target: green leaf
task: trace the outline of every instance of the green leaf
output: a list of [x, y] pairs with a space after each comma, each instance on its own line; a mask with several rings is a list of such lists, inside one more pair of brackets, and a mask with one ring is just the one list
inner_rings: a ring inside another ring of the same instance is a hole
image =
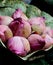
[[0, 0], [0, 7], [4, 7], [5, 6], [4, 2], [5, 4], [5, 0]]
[[21, 0], [4, 0], [6, 1], [2, 1], [0, 4], [0, 7], [10, 7], [14, 9], [20, 8], [25, 14], [26, 12], [26, 3], [25, 3]]
[[20, 8], [25, 14], [26, 10], [26, 5], [23, 1], [19, 0], [12, 0], [8, 1], [8, 0], [5, 2], [5, 6], [7, 6], [11, 7], [15, 9]]
[[46, 26], [48, 26], [52, 28], [53, 30], [53, 17], [49, 14], [43, 11], [41, 14], [44, 18], [45, 16], [46, 21], [45, 22]]
[[7, 8], [0, 8], [0, 15], [9, 16], [13, 15], [11, 14], [16, 10], [14, 9], [9, 7]]
[[45, 17], [47, 21], [48, 20], [53, 17], [49, 14], [43, 11], [41, 13], [41, 16]]
[[26, 4], [23, 2], [18, 2], [20, 3], [13, 4], [13, 6], [12, 7], [16, 9], [19, 8], [25, 13], [26, 13]]
[[[15, 9], [20, 8], [25, 14], [26, 10], [26, 4], [20, 0], [15, 0], [17, 1], [13, 0], [5, 0], [5, 2], [1, 1], [3, 2], [1, 3], [3, 6], [0, 7], [0, 15], [6, 15], [11, 16], [12, 14], [15, 10]], [[3, 4], [4, 2], [4, 5]]]
[[41, 10], [35, 6], [31, 5], [29, 5], [27, 9], [26, 14], [29, 18], [37, 16], [41, 16]]
[[0, 3], [0, 7], [8, 6], [12, 6], [14, 4], [19, 2], [20, 1], [22, 0], [1, 0]]
[[19, 3], [18, 2], [23, 0], [5, 0], [5, 4], [10, 4], [11, 5], [15, 3]]
[[45, 22], [46, 24], [46, 26], [48, 26], [52, 28], [53, 30], [53, 18], [51, 19], [50, 20]]

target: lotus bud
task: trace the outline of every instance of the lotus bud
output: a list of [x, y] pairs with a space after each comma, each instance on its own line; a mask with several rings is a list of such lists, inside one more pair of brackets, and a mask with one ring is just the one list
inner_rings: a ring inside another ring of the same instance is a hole
[[4, 33], [0, 31], [0, 37], [3, 42], [5, 41], [5, 37]]
[[28, 55], [27, 54], [30, 50], [30, 48], [29, 41], [23, 37], [15, 36], [11, 38], [8, 40], [7, 46], [10, 51], [13, 51], [11, 52], [16, 54], [17, 55], [24, 56]]
[[19, 19], [15, 19], [9, 26], [12, 31], [14, 36], [22, 36], [27, 38], [31, 33], [31, 28], [30, 24], [21, 18], [17, 18]]
[[42, 17], [35, 17], [28, 20], [29, 24], [30, 23], [32, 30], [33, 31], [39, 34], [42, 34], [45, 29], [45, 21], [44, 23], [45, 19]]
[[13, 36], [13, 34], [11, 30], [8, 26], [4, 25], [0, 25], [0, 37], [2, 41], [6, 42], [6, 40], [7, 40]]
[[46, 27], [46, 28], [43, 33], [42, 36], [43, 37], [47, 36], [45, 35], [47, 34], [52, 37], [53, 37], [53, 33], [51, 28], [50, 27]]
[[45, 40], [45, 47], [44, 45], [43, 49], [48, 49], [51, 45], [52, 47], [53, 42], [53, 38], [51, 38], [48, 34], [44, 36], [46, 37], [44, 38]]
[[14, 19], [8, 16], [0, 16], [0, 25], [9, 25], [13, 20]]
[[15, 19], [20, 18], [20, 17], [25, 20], [28, 20], [27, 16], [23, 13], [21, 9], [16, 9], [16, 10], [13, 14], [12, 16], [14, 20]]
[[37, 34], [33, 34], [28, 37], [28, 38], [31, 48], [32, 51], [35, 51], [40, 50], [44, 47], [45, 43], [44, 39], [39, 35]]

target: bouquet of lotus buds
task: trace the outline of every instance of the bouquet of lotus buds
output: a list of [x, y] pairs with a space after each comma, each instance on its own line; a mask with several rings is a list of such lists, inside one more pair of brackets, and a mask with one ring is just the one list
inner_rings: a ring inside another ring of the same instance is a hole
[[[15, 9], [15, 10], [12, 14], [11, 16], [5, 15], [0, 15], [0, 42], [3, 46], [4, 47], [7, 49], [8, 49], [13, 53], [15, 54], [23, 60], [26, 60], [24, 61], [29, 60], [30, 61], [36, 59], [37, 58], [44, 57], [44, 52], [46, 52], [52, 48], [53, 42], [53, 33], [52, 24], [51, 23], [53, 23], [52, 21], [53, 19], [53, 17], [48, 14], [44, 12], [41, 12], [41, 10], [34, 6], [30, 5], [25, 5], [27, 6], [27, 10], [26, 15], [24, 11], [23, 13], [23, 10], [20, 8]], [[36, 56], [33, 54], [37, 54], [38, 52], [39, 54], [38, 56]], [[42, 53], [41, 56], [40, 53], [41, 53]], [[32, 58], [33, 55], [35, 56], [33, 57]], [[51, 19], [48, 19], [49, 18]]]

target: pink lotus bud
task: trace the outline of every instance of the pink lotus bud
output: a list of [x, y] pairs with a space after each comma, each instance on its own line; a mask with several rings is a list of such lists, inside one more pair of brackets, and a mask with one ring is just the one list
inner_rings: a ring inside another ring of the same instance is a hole
[[44, 31], [42, 36], [47, 34], [52, 37], [53, 37], [52, 29], [50, 27], [46, 27], [46, 29]]
[[23, 43], [25, 50], [27, 53], [30, 51], [30, 46], [29, 42], [26, 38], [22, 37], [21, 38], [21, 39]]
[[45, 40], [45, 47], [44, 45], [43, 49], [47, 49], [53, 44], [53, 40], [48, 34], [44, 36], [46, 37], [44, 38]]
[[8, 41], [7, 45], [8, 49], [17, 55], [24, 56], [30, 51], [30, 46], [28, 40], [23, 37], [15, 36], [13, 37], [8, 40]]
[[28, 39], [30, 43], [31, 49], [33, 51], [39, 50], [43, 48], [45, 44], [45, 43], [44, 39], [39, 35], [37, 34], [33, 34], [31, 35], [30, 35]]
[[32, 32], [33, 31], [39, 34], [43, 33], [43, 32], [45, 29], [45, 21], [44, 23], [45, 19], [42, 17], [35, 17], [28, 20], [28, 21], [30, 24], [32, 28]]
[[3, 42], [5, 41], [5, 37], [4, 33], [0, 31], [0, 37]]
[[9, 25], [13, 20], [14, 19], [8, 16], [0, 16], [0, 25]]
[[52, 36], [51, 36], [53, 39], [53, 29], [51, 29], [52, 33]]
[[30, 24], [26, 21], [20, 18], [16, 19], [9, 25], [9, 26], [12, 31], [15, 37], [16, 36], [22, 36], [27, 38], [31, 33], [31, 28]]
[[3, 42], [7, 42], [5, 41], [7, 40], [13, 36], [12, 32], [8, 26], [4, 25], [0, 25], [0, 37]]
[[21, 9], [16, 9], [16, 10], [13, 14], [12, 16], [14, 19], [21, 18], [25, 20], [28, 20], [27, 16], [23, 13]]

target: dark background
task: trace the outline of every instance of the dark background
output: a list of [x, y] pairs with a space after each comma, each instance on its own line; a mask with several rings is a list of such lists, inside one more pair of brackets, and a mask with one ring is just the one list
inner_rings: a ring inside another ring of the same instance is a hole
[[41, 9], [43, 11], [45, 11], [53, 16], [53, 5], [48, 4], [50, 3], [45, 2], [45, 0], [32, 0], [32, 2], [30, 4], [34, 5]]
[[[8, 50], [2, 47], [0, 47], [0, 65], [9, 65], [7, 64], [12, 65], [26, 65], [28, 63], [23, 61], [22, 60], [17, 57], [15, 57], [17, 56], [13, 54]], [[41, 9], [43, 11], [47, 12], [53, 16], [53, 12], [52, 8], [53, 10], [53, 5], [50, 5], [43, 0], [32, 0], [32, 2], [30, 4], [34, 5]], [[46, 61], [47, 61], [47, 60], [46, 59]]]

